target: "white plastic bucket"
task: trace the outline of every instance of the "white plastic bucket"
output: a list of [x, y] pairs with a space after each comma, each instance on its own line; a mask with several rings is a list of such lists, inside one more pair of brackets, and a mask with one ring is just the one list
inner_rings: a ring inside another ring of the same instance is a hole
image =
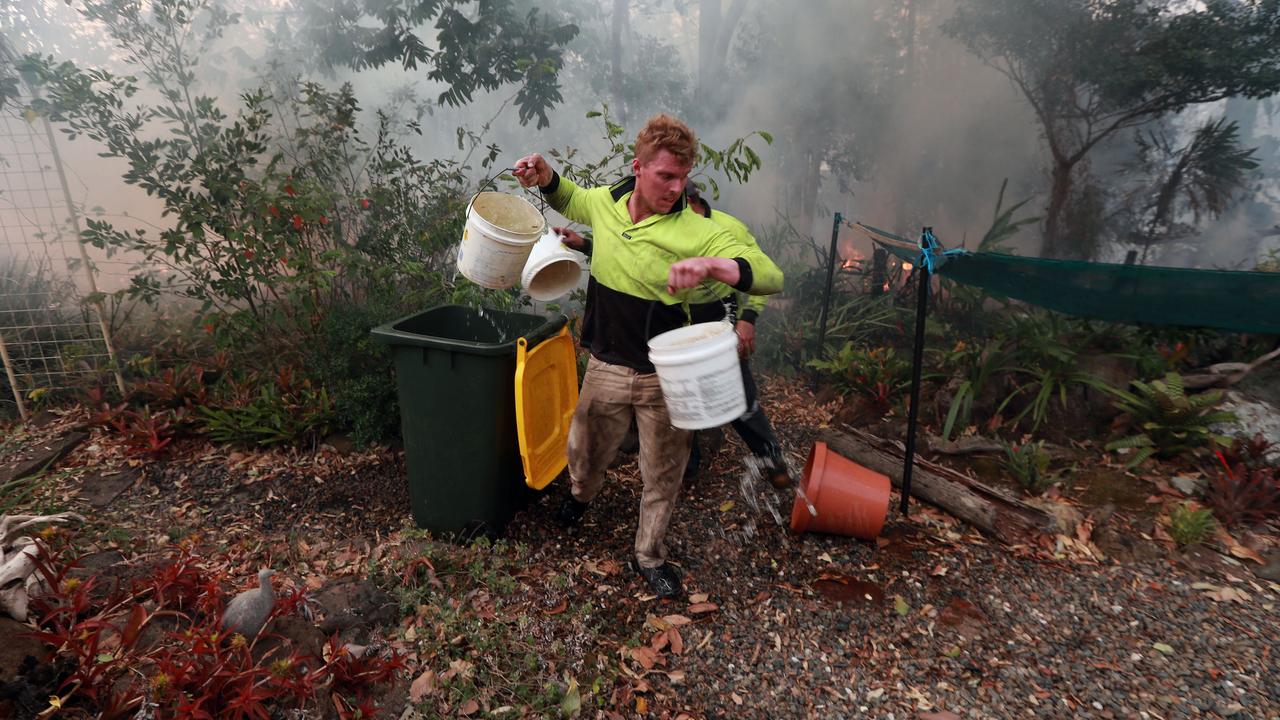
[[563, 245], [559, 236], [549, 229], [533, 247], [523, 268], [521, 283], [528, 295], [535, 300], [546, 302], [564, 296], [577, 287], [587, 260], [586, 256]]
[[660, 334], [649, 341], [649, 359], [656, 369], [672, 425], [681, 429], [696, 430], [716, 427], [741, 417], [747, 409], [746, 396], [738, 353], [738, 338], [733, 325], [722, 321], [695, 324]]
[[466, 224], [457, 256], [457, 268], [464, 276], [480, 286], [492, 289], [507, 289], [517, 283], [532, 248], [546, 228], [546, 221], [537, 208], [521, 197], [501, 192], [481, 192], [474, 196], [468, 207]]

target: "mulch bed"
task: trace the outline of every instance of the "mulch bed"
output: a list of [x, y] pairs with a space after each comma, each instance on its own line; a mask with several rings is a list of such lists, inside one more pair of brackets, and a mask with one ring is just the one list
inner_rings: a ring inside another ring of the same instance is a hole
[[[908, 518], [892, 513], [880, 540], [872, 543], [831, 536], [794, 535], [785, 527], [794, 495], [746, 475], [741, 444], [732, 436], [699, 478], [684, 489], [667, 542], [691, 597], [681, 602], [654, 602], [626, 563], [631, 556], [640, 480], [634, 460], [616, 468], [579, 528], [569, 532], [554, 524], [551, 513], [568, 491], [563, 478], [515, 519], [506, 537], [529, 548], [530, 562], [574, 577], [565, 601], [590, 601], [600, 634], [575, 640], [600, 654], [623, 658], [624, 683], [608, 692], [616, 714], [706, 718], [989, 718], [1018, 717], [1145, 718], [1280, 718], [1280, 584], [1259, 576], [1260, 564], [1207, 551], [1177, 554], [1149, 538], [1130, 537], [1130, 542], [1159, 549], [1116, 563], [1090, 544], [1090, 537], [1046, 538], [1043, 545], [1009, 548], [995, 544], [941, 512], [915, 504]], [[141, 477], [91, 517], [93, 526], [136, 550], [195, 534], [239, 562], [285, 566], [295, 582], [316, 589], [336, 578], [358, 575], [379, 546], [409, 524], [402, 458], [393, 450], [239, 452], [191, 442], [167, 461], [140, 465]], [[809, 390], [793, 382], [765, 379], [761, 397], [796, 468], [835, 407], [819, 405]], [[131, 462], [104, 437], [96, 435], [66, 458], [59, 467], [106, 473], [128, 468]], [[89, 509], [71, 480], [58, 492], [72, 508]], [[1120, 509], [1106, 527], [1128, 529], [1128, 519]], [[1260, 532], [1261, 552], [1274, 552], [1274, 540]]]

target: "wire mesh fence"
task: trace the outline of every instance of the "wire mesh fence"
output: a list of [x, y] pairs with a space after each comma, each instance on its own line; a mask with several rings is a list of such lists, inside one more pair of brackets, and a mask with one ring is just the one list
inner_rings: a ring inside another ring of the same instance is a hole
[[0, 352], [6, 369], [0, 382], [0, 413], [16, 409], [24, 417], [28, 405], [42, 396], [72, 387], [80, 377], [104, 372], [113, 366], [109, 336], [91, 299], [96, 289], [93, 270], [79, 240], [78, 222], [52, 130], [46, 120], [27, 108], [27, 98], [0, 107]]

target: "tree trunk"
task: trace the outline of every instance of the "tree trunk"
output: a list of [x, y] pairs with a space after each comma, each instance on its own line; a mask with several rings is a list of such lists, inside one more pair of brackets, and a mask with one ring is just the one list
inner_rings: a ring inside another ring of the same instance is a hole
[[[941, 508], [989, 535], [1009, 544], [1027, 543], [1044, 533], [1072, 533], [1075, 527], [1063, 527], [1064, 521], [1044, 510], [952, 470], [917, 457], [913, 467], [912, 496]], [[904, 457], [901, 445], [856, 429], [846, 432], [829, 429], [820, 434], [818, 438], [839, 454], [888, 477], [895, 486], [900, 488]]]
[[907, 0], [906, 70], [907, 87], [913, 86], [915, 77], [916, 35], [916, 5], [915, 0]]
[[716, 53], [721, 23], [721, 0], [699, 0], [699, 21], [698, 67], [697, 103], [705, 109], [713, 100], [714, 77], [717, 69]]
[[1063, 258], [1066, 253], [1066, 241], [1063, 237], [1062, 218], [1072, 191], [1074, 164], [1062, 159], [1056, 159], [1051, 175], [1051, 187], [1049, 203], [1046, 210], [1042, 256], [1050, 258]]
[[615, 115], [623, 126], [627, 126], [628, 118], [627, 107], [623, 91], [623, 45], [624, 31], [628, 24], [629, 18], [629, 0], [614, 0], [611, 22], [611, 91], [615, 108]]

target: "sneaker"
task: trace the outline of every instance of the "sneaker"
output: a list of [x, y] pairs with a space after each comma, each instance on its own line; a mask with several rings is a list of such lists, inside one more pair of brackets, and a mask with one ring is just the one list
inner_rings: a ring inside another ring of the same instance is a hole
[[587, 509], [590, 504], [581, 502], [571, 496], [564, 501], [555, 513], [555, 520], [561, 525], [565, 527], [572, 527], [577, 525], [581, 520]]
[[679, 575], [669, 563], [652, 568], [638, 567], [639, 573], [644, 579], [658, 599], [671, 599], [683, 596], [683, 589]]

